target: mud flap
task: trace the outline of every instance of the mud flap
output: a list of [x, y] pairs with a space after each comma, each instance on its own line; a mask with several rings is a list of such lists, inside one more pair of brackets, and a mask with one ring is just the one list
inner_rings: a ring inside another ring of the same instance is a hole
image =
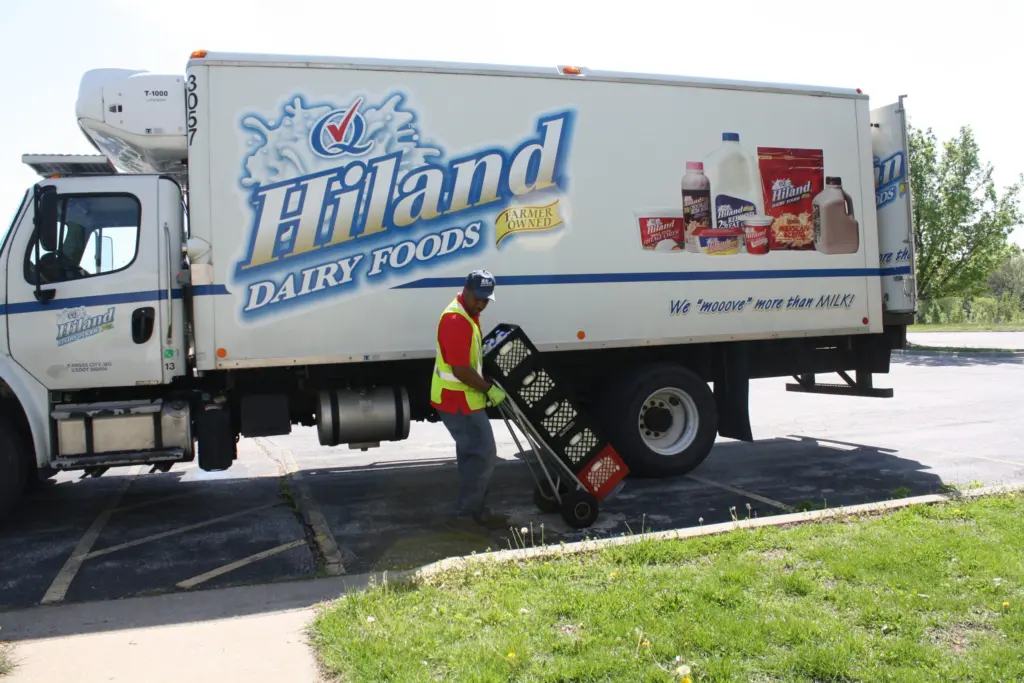
[[747, 342], [734, 342], [720, 345], [720, 352], [714, 384], [714, 395], [716, 400], [718, 415], [718, 432], [720, 436], [748, 442], [753, 440], [749, 414], [749, 347]]

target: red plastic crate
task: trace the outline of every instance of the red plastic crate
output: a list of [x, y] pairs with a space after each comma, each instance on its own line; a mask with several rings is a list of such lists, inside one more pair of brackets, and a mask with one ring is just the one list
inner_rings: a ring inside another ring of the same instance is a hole
[[583, 485], [599, 500], [603, 500], [629, 473], [629, 469], [612, 446], [608, 444], [598, 455], [579, 472], [578, 477]]

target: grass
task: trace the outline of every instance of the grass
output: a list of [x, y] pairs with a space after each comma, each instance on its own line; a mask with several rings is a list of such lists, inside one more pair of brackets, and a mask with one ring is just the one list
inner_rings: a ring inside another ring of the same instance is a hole
[[692, 681], [1024, 681], [1024, 532], [1024, 495], [1008, 495], [907, 508], [884, 516], [735, 532], [680, 541], [648, 541], [586, 554], [507, 564], [483, 564], [412, 583], [386, 583], [344, 597], [323, 609], [310, 629], [325, 671], [343, 681], [681, 681], [687, 665]]
[[13, 664], [10, 658], [10, 646], [4, 643], [0, 643], [0, 676], [4, 676], [10, 673], [13, 669]]
[[959, 332], [982, 331], [1024, 331], [1024, 323], [1004, 323], [994, 324], [972, 323], [966, 323], [962, 324], [952, 324], [948, 325], [936, 324], [918, 324], [912, 325], [907, 328], [908, 333], [937, 332]]

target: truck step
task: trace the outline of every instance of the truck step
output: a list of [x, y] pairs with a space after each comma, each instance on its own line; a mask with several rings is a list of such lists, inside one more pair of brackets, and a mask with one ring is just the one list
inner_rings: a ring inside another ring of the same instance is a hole
[[873, 386], [871, 373], [856, 372], [856, 379], [852, 379], [845, 371], [837, 372], [846, 384], [817, 382], [814, 374], [808, 375], [795, 376], [796, 383], [788, 383], [785, 388], [791, 392], [879, 398], [891, 398], [895, 395], [893, 388], [877, 388]]
[[92, 455], [78, 455], [61, 457], [54, 460], [51, 465], [55, 470], [75, 470], [98, 467], [106, 467], [175, 462], [180, 462], [188, 459], [185, 449], [175, 448], [170, 449], [128, 452], [117, 452]]

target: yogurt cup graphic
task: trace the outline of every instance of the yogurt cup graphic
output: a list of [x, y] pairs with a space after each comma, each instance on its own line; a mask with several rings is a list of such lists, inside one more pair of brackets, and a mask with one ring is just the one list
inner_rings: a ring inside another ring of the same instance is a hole
[[742, 219], [743, 230], [745, 236], [746, 250], [747, 254], [762, 255], [769, 253], [770, 249], [769, 239], [771, 227], [774, 220], [771, 216], [749, 216]]

